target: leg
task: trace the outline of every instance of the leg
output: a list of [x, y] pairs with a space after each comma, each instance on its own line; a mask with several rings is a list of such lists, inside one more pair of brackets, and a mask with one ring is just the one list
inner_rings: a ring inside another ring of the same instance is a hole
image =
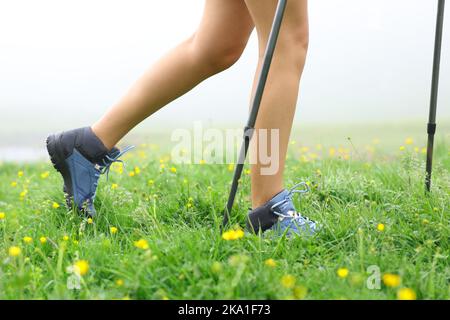
[[243, 0], [206, 0], [203, 19], [196, 33], [170, 52], [145, 73], [118, 104], [114, 106], [96, 123], [91, 127], [77, 129], [50, 135], [46, 142], [49, 155], [55, 169], [59, 171], [64, 180], [64, 190], [69, 208], [73, 206], [92, 217], [96, 214], [94, 203], [99, 178], [126, 150], [121, 151], [113, 146], [133, 127], [165, 105], [183, 94], [207, 78], [231, 66], [240, 56], [244, 49], [254, 25]]
[[203, 18], [198, 29], [195, 34], [172, 50], [147, 71], [132, 87], [122, 100], [108, 111], [98, 122], [93, 125], [92, 129], [108, 149], [112, 148], [121, 138], [140, 122], [170, 102], [187, 92], [207, 78], [228, 68], [237, 61], [245, 47], [254, 25], [243, 0], [206, 0]]
[[[307, 0], [289, 0], [278, 41], [256, 125], [255, 129], [279, 129], [280, 142], [279, 147], [279, 171], [274, 175], [261, 175], [261, 167], [259, 163], [252, 165], [252, 202], [253, 208], [259, 207], [283, 190], [283, 175], [287, 149], [298, 96], [299, 84], [305, 61], [308, 44], [308, 27]], [[256, 27], [258, 33], [260, 62], [258, 67], [259, 71], [272, 24], [277, 0], [245, 0], [248, 8]]]

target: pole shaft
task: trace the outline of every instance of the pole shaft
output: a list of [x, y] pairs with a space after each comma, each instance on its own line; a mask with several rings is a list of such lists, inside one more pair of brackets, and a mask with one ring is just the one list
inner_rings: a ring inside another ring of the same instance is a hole
[[427, 149], [426, 172], [425, 185], [428, 192], [431, 190], [431, 180], [433, 157], [434, 141], [434, 137], [436, 129], [436, 116], [438, 95], [440, 67], [441, 53], [443, 29], [444, 16], [445, 0], [439, 0], [438, 6], [436, 27], [435, 40], [434, 55], [433, 64], [432, 83], [430, 101], [429, 119], [428, 123], [427, 132], [428, 136]]
[[247, 127], [253, 128], [256, 122], [256, 120], [259, 110], [265, 87], [270, 69], [278, 38], [287, 3], [287, 0], [279, 0], [274, 19], [271, 31], [266, 49], [265, 55], [263, 59], [263, 63], [256, 90], [251, 105], [251, 111], [250, 116], [248, 120]]
[[265, 53], [263, 60], [263, 63], [259, 77], [256, 90], [251, 103], [251, 109], [247, 125], [244, 131], [244, 141], [241, 147], [238, 162], [235, 169], [233, 180], [223, 219], [223, 226], [227, 226], [230, 216], [230, 215], [238, 188], [239, 182], [247, 155], [251, 139], [253, 135], [254, 128], [264, 92], [272, 61], [281, 27], [282, 22], [287, 4], [287, 0], [279, 0], [275, 14]]

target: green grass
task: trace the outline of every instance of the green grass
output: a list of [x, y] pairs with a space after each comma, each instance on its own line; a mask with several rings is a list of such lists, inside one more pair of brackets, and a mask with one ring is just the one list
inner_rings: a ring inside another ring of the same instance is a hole
[[[167, 155], [153, 146], [142, 146], [126, 158], [127, 166], [122, 174], [112, 171], [108, 182], [102, 177], [96, 204], [98, 215], [92, 223], [65, 208], [60, 178], [48, 163], [20, 164], [0, 163], [0, 210], [5, 216], [0, 221], [0, 299], [164, 299], [277, 299], [294, 298], [317, 299], [395, 299], [399, 288], [411, 288], [419, 299], [450, 299], [449, 241], [450, 219], [449, 144], [441, 139], [436, 146], [433, 192], [425, 196], [423, 188], [424, 155], [412, 145], [401, 151], [396, 149], [384, 150], [382, 145], [375, 145], [370, 156], [363, 150], [337, 150], [333, 156], [329, 156], [329, 146], [325, 150], [303, 149], [297, 144], [292, 144], [286, 171], [287, 187], [299, 181], [308, 181], [312, 187], [311, 193], [295, 201], [299, 210], [323, 225], [322, 231], [313, 238], [279, 238], [269, 233], [263, 236], [245, 235], [241, 240], [224, 241], [220, 235], [221, 212], [227, 198], [231, 174], [227, 165], [174, 165], [167, 160], [165, 169], [160, 170], [160, 159]], [[395, 288], [388, 287], [381, 282], [381, 289], [369, 289], [366, 283], [369, 266], [376, 266], [382, 274], [391, 273], [401, 276], [401, 285]], [[233, 223], [243, 225], [249, 201], [249, 175], [244, 175], [234, 213]], [[70, 268], [78, 260], [88, 260], [90, 270], [82, 277], [80, 290], [67, 289], [67, 281], [72, 275]], [[284, 287], [281, 280], [286, 274], [295, 277], [295, 287]], [[145, 239], [149, 246], [148, 250], [137, 248], [134, 241]], [[21, 247], [21, 254], [16, 257], [9, 256], [9, 247]], [[348, 268], [348, 278], [339, 278], [337, 273], [338, 268]], [[265, 261], [270, 258], [275, 259], [276, 267], [266, 266]], [[386, 225], [384, 231], [376, 230], [379, 223]], [[27, 245], [22, 239], [27, 236], [33, 238]], [[136, 165], [141, 171], [130, 177]], [[110, 227], [119, 228], [116, 234], [111, 233]], [[42, 236], [48, 239], [43, 245], [39, 240]], [[46, 171], [51, 172], [47, 178], [40, 176]], [[169, 169], [176, 166], [176, 174]]]

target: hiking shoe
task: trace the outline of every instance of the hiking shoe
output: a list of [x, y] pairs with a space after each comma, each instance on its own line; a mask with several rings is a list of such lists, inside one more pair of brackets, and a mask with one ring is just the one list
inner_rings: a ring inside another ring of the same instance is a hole
[[[255, 233], [261, 231], [263, 232], [270, 229], [276, 231], [274, 232], [280, 235], [286, 233], [287, 236], [294, 234], [301, 236], [309, 236], [315, 234], [318, 230], [318, 224], [297, 212], [292, 201], [292, 197], [294, 193], [303, 194], [309, 192], [309, 186], [305, 183], [299, 183], [289, 190], [284, 190], [278, 194], [262, 206], [249, 212], [247, 226], [247, 228]], [[304, 187], [302, 189], [298, 189], [299, 185]]]
[[108, 150], [101, 141], [94, 133], [90, 127], [86, 127], [65, 132], [50, 135], [46, 141], [47, 150], [54, 168], [62, 175], [64, 182], [63, 190], [65, 194], [66, 202], [69, 208], [75, 207], [82, 212], [92, 217], [96, 215], [94, 204], [99, 179], [101, 174], [108, 173], [112, 163], [117, 162], [123, 162], [119, 158], [133, 147], [128, 147], [122, 151], [116, 148]]

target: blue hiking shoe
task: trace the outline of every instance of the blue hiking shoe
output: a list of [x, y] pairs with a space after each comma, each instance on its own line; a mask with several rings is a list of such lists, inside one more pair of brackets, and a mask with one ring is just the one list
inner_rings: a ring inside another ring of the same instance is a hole
[[94, 204], [99, 179], [101, 174], [108, 173], [112, 163], [117, 162], [123, 162], [119, 158], [133, 147], [129, 147], [121, 151], [115, 147], [110, 150], [106, 148], [99, 138], [95, 135], [90, 127], [86, 127], [56, 134], [51, 134], [46, 141], [47, 149], [52, 163], [55, 169], [62, 175], [64, 182], [63, 190], [65, 194], [66, 202], [69, 208], [76, 206], [76, 208], [87, 215], [92, 217], [96, 215]]
[[[299, 183], [289, 190], [284, 190], [278, 194], [262, 206], [249, 212], [247, 226], [248, 229], [254, 233], [263, 232], [270, 229], [280, 235], [286, 233], [287, 236], [294, 234], [301, 236], [310, 236], [315, 234], [320, 229], [317, 223], [303, 216], [296, 211], [292, 199], [294, 193], [303, 194], [309, 192], [309, 186], [305, 183]], [[298, 189], [299, 186], [303, 186], [303, 189]]]

